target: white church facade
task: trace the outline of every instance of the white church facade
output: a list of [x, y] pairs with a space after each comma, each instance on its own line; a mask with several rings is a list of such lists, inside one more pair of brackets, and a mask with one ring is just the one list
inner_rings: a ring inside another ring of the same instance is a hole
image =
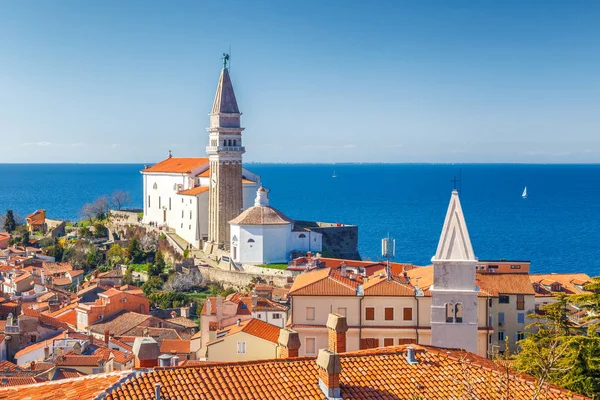
[[286, 263], [291, 260], [291, 251], [308, 252], [322, 252], [322, 234], [295, 226], [293, 221], [278, 210], [270, 206], [267, 190], [261, 186], [256, 193], [256, 199], [254, 205], [246, 210], [230, 222], [230, 257], [236, 264], [261, 264]]

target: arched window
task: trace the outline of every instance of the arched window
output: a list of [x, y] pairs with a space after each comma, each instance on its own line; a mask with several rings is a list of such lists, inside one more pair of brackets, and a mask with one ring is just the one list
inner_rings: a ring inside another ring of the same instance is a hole
[[228, 142], [228, 145], [231, 146], [232, 146], [232, 142], [231, 138]]
[[462, 323], [463, 321], [463, 307], [462, 303], [457, 303], [455, 306], [455, 322], [458, 323]]
[[306, 235], [302, 233], [303, 234], [298, 235], [300, 236], [298, 237], [303, 239], [306, 238]]
[[237, 140], [233, 140], [233, 146], [237, 146]]
[[223, 146], [227, 146], [227, 140], [224, 140], [223, 142]]
[[446, 306], [446, 322], [449, 323], [453, 323], [454, 321], [454, 307], [452, 303], [447, 303]]
[[154, 188], [156, 190], [158, 187], [156, 181], [153, 186], [153, 190]]
[[255, 241], [255, 240], [251, 238], [250, 240], [249, 238], [247, 242], [250, 243], [254, 243]]

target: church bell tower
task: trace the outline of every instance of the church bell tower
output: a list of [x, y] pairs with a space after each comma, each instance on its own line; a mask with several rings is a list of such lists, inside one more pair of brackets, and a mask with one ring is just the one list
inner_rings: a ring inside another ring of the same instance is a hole
[[212, 110], [210, 114], [210, 126], [207, 130], [209, 134], [209, 141], [206, 151], [209, 157], [210, 165], [209, 221], [209, 241], [218, 245], [229, 242], [229, 222], [240, 214], [243, 208], [242, 183], [242, 156], [246, 149], [242, 145], [242, 133], [244, 129], [240, 125], [241, 114], [239, 110], [230, 77], [228, 68], [229, 54], [223, 54], [223, 63]]
[[431, 345], [444, 348], [458, 348], [478, 354], [478, 288], [476, 284], [476, 265], [477, 261], [471, 243], [457, 190], [453, 190], [436, 253], [432, 260], [434, 272], [434, 281], [430, 289], [432, 298], [431, 315]]

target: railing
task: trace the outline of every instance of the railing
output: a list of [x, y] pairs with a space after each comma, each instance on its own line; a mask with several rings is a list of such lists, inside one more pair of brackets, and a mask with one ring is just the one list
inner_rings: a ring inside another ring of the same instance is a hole
[[5, 328], [5, 333], [10, 334], [18, 334], [20, 331], [19, 326], [10, 326], [6, 325]]
[[245, 147], [243, 146], [207, 146], [206, 149], [207, 153], [216, 152], [245, 152]]

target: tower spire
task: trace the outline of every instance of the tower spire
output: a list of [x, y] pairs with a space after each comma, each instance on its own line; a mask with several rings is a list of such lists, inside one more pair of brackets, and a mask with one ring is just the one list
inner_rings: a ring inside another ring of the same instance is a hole
[[228, 70], [225, 66], [225, 61], [224, 63], [224, 67], [221, 71], [216, 93], [211, 114], [231, 113], [236, 114], [240, 114], [235, 95]]
[[459, 198], [458, 192], [455, 188], [452, 192], [450, 201], [445, 219], [436, 253], [432, 260], [445, 261], [449, 260], [476, 261], [470, 239], [461, 205]]

